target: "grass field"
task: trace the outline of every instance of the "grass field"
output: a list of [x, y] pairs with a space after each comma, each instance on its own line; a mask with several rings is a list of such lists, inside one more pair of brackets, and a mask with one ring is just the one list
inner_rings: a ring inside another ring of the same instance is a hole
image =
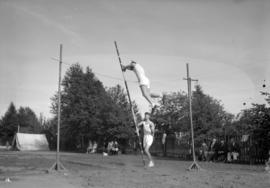
[[[124, 155], [103, 157], [99, 154], [90, 155], [73, 153], [61, 153], [61, 161], [68, 170], [66, 173], [47, 173], [46, 171], [55, 161], [55, 152], [12, 152], [0, 151], [0, 187], [4, 188], [80, 188], [93, 187], [97, 188], [101, 187], [112, 188], [187, 188], [204, 188], [208, 187], [225, 188], [270, 188], [270, 174], [263, 171], [265, 166], [256, 166], [216, 163], [209, 163], [207, 162], [199, 163], [203, 170], [195, 172], [185, 170], [192, 162], [155, 158], [156, 167], [150, 169], [143, 167], [139, 155]], [[3, 180], [9, 176], [12, 182], [8, 183]]]

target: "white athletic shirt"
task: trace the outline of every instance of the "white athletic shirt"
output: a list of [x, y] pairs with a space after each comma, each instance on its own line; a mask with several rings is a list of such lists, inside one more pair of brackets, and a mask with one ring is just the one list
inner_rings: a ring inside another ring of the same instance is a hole
[[145, 76], [145, 72], [142, 66], [136, 63], [134, 66], [134, 69], [133, 70], [137, 77], [140, 83], [147, 79], [147, 80], [149, 79]]
[[143, 123], [143, 127], [144, 135], [152, 135], [152, 132], [150, 127], [151, 125], [154, 126], [153, 122], [149, 121], [151, 122], [148, 122], [144, 121]]

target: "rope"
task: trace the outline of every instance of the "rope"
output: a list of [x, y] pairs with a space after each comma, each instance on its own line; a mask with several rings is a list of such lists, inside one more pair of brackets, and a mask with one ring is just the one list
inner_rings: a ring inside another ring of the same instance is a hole
[[[94, 71], [93, 72], [93, 73], [102, 77], [114, 80], [120, 81], [124, 81], [124, 79], [119, 77], [109, 75]], [[151, 83], [156, 83], [167, 84], [173, 82], [182, 81], [182, 78], [173, 78], [175, 79], [165, 80], [152, 80]], [[203, 81], [200, 81], [201, 84], [204, 85], [212, 86], [222, 88], [222, 86], [215, 84], [210, 84]], [[241, 88], [234, 90], [235, 91], [251, 91], [254, 89], [252, 88]], [[265, 90], [270, 88], [270, 86], [265, 86], [267, 87], [262, 88], [259, 86], [258, 86], [254, 88], [257, 89], [261, 88], [261, 90]], [[130, 80], [125, 80], [129, 83], [134, 83], [138, 84], [138, 81]], [[72, 66], [73, 63], [61, 62], [65, 65], [68, 66]], [[55, 58], [51, 58], [52, 60], [59, 61], [59, 59]]]

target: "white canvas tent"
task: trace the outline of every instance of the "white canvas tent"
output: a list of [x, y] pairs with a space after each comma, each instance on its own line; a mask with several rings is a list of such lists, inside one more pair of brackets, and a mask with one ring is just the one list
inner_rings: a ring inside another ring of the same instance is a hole
[[16, 134], [14, 137], [12, 144], [13, 147], [21, 151], [32, 151], [49, 150], [48, 142], [46, 138], [45, 134], [32, 134], [20, 133], [16, 133]]

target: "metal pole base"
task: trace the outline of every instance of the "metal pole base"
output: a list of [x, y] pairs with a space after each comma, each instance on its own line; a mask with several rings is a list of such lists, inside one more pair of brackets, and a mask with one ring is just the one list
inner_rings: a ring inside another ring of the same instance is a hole
[[60, 172], [67, 172], [67, 169], [65, 168], [61, 162], [57, 162], [59, 163], [55, 162], [49, 170], [48, 168], [48, 173], [55, 172], [55, 171]]
[[197, 170], [201, 170], [201, 168], [196, 161], [192, 161], [194, 162], [189, 166], [188, 170], [190, 171], [195, 170], [199, 171]]

